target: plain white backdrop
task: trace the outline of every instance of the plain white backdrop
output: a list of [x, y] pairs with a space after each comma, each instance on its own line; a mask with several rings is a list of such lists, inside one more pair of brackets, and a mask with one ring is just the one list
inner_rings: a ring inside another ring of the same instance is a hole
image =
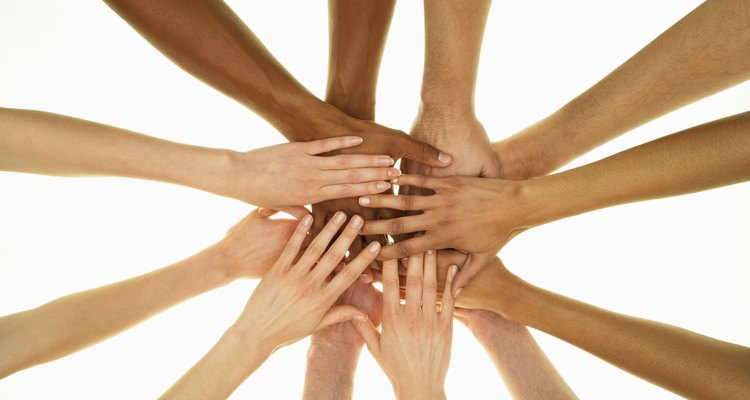
[[[536, 285], [615, 311], [666, 322], [731, 342], [750, 345], [750, 290], [750, 185], [742, 184], [698, 194], [607, 209], [539, 227], [516, 238], [500, 254], [510, 269]], [[160, 54], [101, 2], [0, 0], [0, 106], [43, 110], [89, 119], [187, 143], [244, 150], [283, 142], [282, 136], [256, 115], [186, 74]], [[224, 232], [252, 208], [246, 204], [189, 189], [151, 182], [108, 178], [57, 178], [0, 172], [0, 316], [34, 307], [61, 296], [138, 275], [187, 257], [221, 238]], [[608, 2], [576, 0], [572, 1], [496, 1], [491, 11], [485, 37], [476, 101], [478, 113], [493, 140], [501, 139], [547, 115], [601, 78], [700, 3], [692, 0]], [[0, 398], [140, 399], [157, 397], [211, 347], [242, 309], [256, 281], [241, 281], [181, 304], [112, 339], [60, 360], [24, 371], [0, 381]], [[325, 88], [328, 39], [326, 1], [228, 2], [299, 81], [321, 97]], [[408, 130], [417, 110], [423, 58], [423, 17], [420, 1], [398, 2], [379, 80], [377, 119], [387, 126]], [[535, 331], [535, 337], [579, 397], [587, 399], [672, 399], [678, 397], [618, 369], [570, 345]], [[577, 160], [573, 165], [584, 164], [660, 136], [750, 108], [750, 84], [743, 84], [645, 125]], [[486, 355], [463, 325], [456, 322], [452, 362], [447, 381], [447, 396], [457, 399], [493, 399], [510, 397]], [[237, 390], [235, 398], [300, 398], [308, 340], [304, 340], [279, 351]], [[355, 399], [392, 398], [391, 385], [365, 349], [357, 371]]]

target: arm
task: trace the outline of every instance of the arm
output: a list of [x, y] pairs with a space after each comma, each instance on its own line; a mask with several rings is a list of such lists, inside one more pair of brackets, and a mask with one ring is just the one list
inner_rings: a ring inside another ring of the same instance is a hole
[[[300, 222], [281, 255], [256, 288], [237, 321], [205, 356], [165, 393], [164, 398], [226, 398], [277, 349], [301, 339], [314, 331], [336, 323], [354, 319], [367, 320], [365, 312], [348, 305], [333, 306], [336, 300], [360, 275], [380, 249], [379, 243], [373, 242], [332, 279], [327, 279], [336, 266], [340, 263], [362, 225], [362, 217], [355, 216], [345, 225], [346, 215], [339, 212], [331, 220], [296, 262], [294, 262], [307, 238], [313, 218], [307, 214]], [[344, 229], [327, 252], [325, 251], [336, 233]]]
[[[411, 130], [411, 135], [419, 140], [450, 151], [456, 161], [448, 168], [434, 169], [427, 165], [405, 161], [403, 167], [404, 173], [439, 176], [498, 176], [499, 166], [484, 128], [475, 115], [474, 98], [481, 48], [491, 0], [453, 1], [424, 0], [425, 28], [425, 55], [420, 108]], [[416, 194], [422, 192], [417, 188], [406, 190]]]
[[[307, 356], [307, 366], [303, 398], [308, 400], [321, 399], [352, 399], [354, 376], [359, 358], [364, 342], [351, 324], [347, 323], [338, 323], [315, 332], [312, 336]], [[351, 305], [367, 313], [369, 319], [375, 326], [379, 325], [382, 318], [382, 294], [371, 285], [363, 282], [361, 279], [354, 282], [339, 298], [336, 304]]]
[[[505, 243], [524, 230], [544, 223], [598, 209], [625, 203], [684, 194], [750, 180], [750, 113], [744, 113], [689, 129], [633, 148], [594, 163], [561, 173], [527, 181], [510, 181], [459, 177], [435, 178], [404, 175], [397, 179], [397, 184], [421, 186], [437, 192], [430, 197], [378, 195], [360, 199], [360, 204], [375, 207], [386, 207], [404, 210], [423, 210], [424, 214], [387, 221], [368, 221], [362, 232], [369, 234], [427, 231], [426, 235], [383, 248], [381, 258], [400, 257], [431, 248], [454, 248], [472, 252], [468, 263], [469, 273], [460, 272], [457, 278], [457, 287], [462, 286], [498, 252]], [[488, 210], [489, 204], [496, 205], [496, 209]]]
[[390, 187], [388, 179], [398, 176], [399, 171], [389, 167], [395, 161], [388, 156], [352, 155], [325, 157], [316, 155], [339, 149], [355, 147], [362, 143], [362, 139], [357, 137], [330, 138], [311, 142], [279, 145], [245, 152], [206, 148], [167, 141], [114, 127], [56, 114], [27, 110], [0, 109], [0, 170], [67, 176], [114, 176], [147, 179], [182, 185], [238, 199], [252, 204], [274, 207], [290, 206], [349, 196], [358, 192], [380, 193]]
[[499, 314], [511, 321], [538, 329], [572, 344], [601, 358], [622, 369], [682, 396], [698, 399], [745, 399], [750, 391], [750, 348], [718, 340], [666, 324], [623, 315], [592, 306], [530, 285], [511, 273], [497, 260], [482, 270], [475, 280], [465, 287], [457, 301], [460, 306], [489, 310]]
[[262, 116], [291, 141], [307, 141], [335, 136], [352, 135], [363, 137], [366, 145], [359, 148], [357, 152], [367, 154], [386, 154], [396, 159], [403, 157], [413, 158], [437, 167], [450, 164], [450, 155], [441, 155], [437, 149], [418, 142], [402, 132], [384, 127], [369, 121], [362, 121], [348, 116], [334, 107], [318, 99], [291, 76], [263, 45], [254, 34], [224, 2], [219, 0], [106, 0], [107, 4], [153, 45], [183, 69]]
[[34, 309], [13, 314], [0, 318], [0, 379], [18, 371], [68, 355], [106, 339], [164, 310], [195, 296], [242, 277], [260, 277], [281, 252], [281, 245], [292, 233], [295, 223], [287, 219], [272, 220], [265, 218], [271, 214], [266, 210], [256, 210], [242, 221], [220, 242], [189, 258], [153, 272], [110, 285], [66, 296]]
[[577, 397], [559, 374], [532, 336], [526, 327], [507, 320], [499, 315], [485, 310], [456, 309], [456, 317], [467, 326], [487, 352], [510, 392], [513, 399], [519, 400], [526, 399], [577, 399]]
[[712, 0], [705, 2], [663, 33], [602, 80], [548, 117], [515, 135], [494, 145], [505, 176], [515, 179], [523, 179], [547, 174], [603, 143], [676, 109], [742, 82], [750, 78], [750, 35], [738, 34], [750, 30], [750, 14], [746, 0]]
[[[398, 399], [445, 399], [444, 385], [450, 359], [454, 303], [454, 299], [450, 290], [444, 290], [441, 303], [441, 310], [437, 312], [437, 275], [436, 271], [437, 255], [434, 251], [409, 257], [407, 270], [406, 303], [402, 305], [399, 298], [399, 281], [397, 269], [397, 260], [385, 261], [383, 269], [383, 325], [381, 334], [369, 321], [353, 321], [354, 325], [362, 336], [369, 350], [391, 381]], [[458, 267], [450, 266], [445, 287], [449, 288]]]

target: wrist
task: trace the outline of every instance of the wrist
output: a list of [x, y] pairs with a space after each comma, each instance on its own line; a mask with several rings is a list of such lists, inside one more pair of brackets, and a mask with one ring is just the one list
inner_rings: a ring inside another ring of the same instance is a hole
[[394, 391], [398, 400], [437, 400], [446, 399], [444, 388], [444, 383], [430, 383], [422, 385], [415, 382], [411, 382], [403, 386], [403, 387], [396, 384], [394, 386]]
[[473, 103], [473, 99], [463, 99], [451, 96], [450, 93], [444, 96], [440, 95], [433, 95], [427, 97], [423, 94], [419, 109], [419, 120], [438, 120], [435, 122], [458, 121], [477, 121]]
[[224, 286], [234, 280], [230, 273], [225, 260], [224, 252], [217, 245], [213, 245], [196, 254], [188, 259], [192, 268], [194, 268], [199, 280], [205, 284], [209, 290]]
[[347, 118], [352, 118], [334, 106], [316, 98], [309, 101], [287, 105], [286, 108], [286, 116], [282, 127], [278, 127], [281, 133], [290, 141], [309, 141], [350, 134], [342, 128], [345, 124]]

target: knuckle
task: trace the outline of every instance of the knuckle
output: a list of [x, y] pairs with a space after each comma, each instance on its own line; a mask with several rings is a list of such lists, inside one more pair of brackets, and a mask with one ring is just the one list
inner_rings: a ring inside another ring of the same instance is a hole
[[411, 210], [414, 208], [415, 202], [415, 198], [411, 196], [402, 196], [400, 201], [402, 210]]
[[398, 278], [383, 278], [382, 284], [383, 284], [384, 289], [393, 290], [398, 290], [400, 286], [400, 282], [399, 282]]
[[342, 185], [340, 189], [340, 194], [345, 197], [350, 197], [354, 191], [354, 188], [350, 185]]
[[338, 166], [342, 168], [349, 168], [351, 165], [351, 158], [347, 156], [339, 156], [338, 159]]
[[401, 257], [405, 257], [411, 255], [411, 247], [408, 243], [404, 242], [400, 242], [396, 243], [396, 249], [398, 253]]
[[437, 290], [437, 283], [434, 281], [425, 281], [423, 284], [422, 289], [423, 287], [423, 291], [431, 292], [436, 292]]
[[404, 222], [399, 219], [395, 219], [389, 224], [391, 225], [390, 230], [392, 234], [399, 234], [403, 233], [404, 229], [404, 224], [402, 223]]
[[419, 277], [412, 277], [408, 279], [407, 280], [407, 289], [423, 289], [424, 287], [423, 283], [423, 279]]
[[347, 180], [350, 184], [351, 183], [359, 182], [360, 178], [360, 174], [358, 170], [354, 169], [350, 169], [347, 173]]

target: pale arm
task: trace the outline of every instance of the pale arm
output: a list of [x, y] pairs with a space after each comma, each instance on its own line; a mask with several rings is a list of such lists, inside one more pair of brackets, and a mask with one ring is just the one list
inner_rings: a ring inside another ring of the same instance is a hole
[[493, 144], [503, 167], [503, 174], [516, 180], [547, 174], [601, 144], [667, 113], [712, 94], [742, 82], [750, 78], [750, 35], [740, 33], [750, 30], [750, 9], [746, 0], [708, 0], [667, 30], [599, 82], [547, 118], [511, 137]]
[[750, 348], [718, 340], [666, 324], [628, 316], [601, 309], [530, 285], [511, 273], [497, 260], [489, 265], [465, 288], [457, 300], [458, 305], [492, 311], [501, 315], [511, 321], [538, 329], [583, 349], [624, 370], [685, 397], [699, 399], [745, 399], [750, 391]]
[[457, 309], [456, 314], [458, 319], [464, 322], [487, 352], [506, 385], [514, 400], [533, 399], [577, 399], [576, 395], [566, 383], [546, 356], [526, 327], [510, 321], [495, 313], [483, 310], [465, 309]]

